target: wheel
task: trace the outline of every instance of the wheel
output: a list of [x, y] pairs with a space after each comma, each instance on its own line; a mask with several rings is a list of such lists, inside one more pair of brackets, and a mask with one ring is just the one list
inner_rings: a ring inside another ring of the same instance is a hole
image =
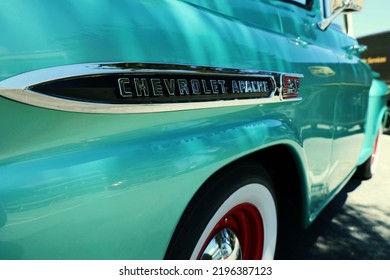
[[371, 155], [362, 165], [358, 166], [357, 170], [356, 171], [356, 177], [362, 180], [366, 180], [370, 179], [375, 172], [377, 166], [378, 160], [379, 150], [380, 152], [381, 139], [383, 132], [383, 130], [381, 126], [379, 130], [380, 131], [378, 131], [374, 145], [373, 151]]
[[165, 259], [273, 259], [275, 250], [277, 231], [277, 211], [270, 178], [260, 166], [250, 163], [243, 163], [228, 169], [211, 179], [194, 197], [179, 223], [173, 236], [166, 254]]

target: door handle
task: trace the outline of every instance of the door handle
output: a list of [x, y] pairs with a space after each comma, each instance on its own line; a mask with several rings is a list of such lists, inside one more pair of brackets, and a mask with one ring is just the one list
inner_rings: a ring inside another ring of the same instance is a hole
[[308, 42], [307, 42], [300, 37], [296, 37], [298, 38], [290, 38], [288, 39], [291, 44], [292, 42], [292, 44], [304, 47], [308, 46]]
[[358, 55], [359, 55], [367, 50], [367, 46], [366, 45], [362, 45], [358, 44], [356, 45], [350, 46], [346, 48], [346, 51], [349, 56]]

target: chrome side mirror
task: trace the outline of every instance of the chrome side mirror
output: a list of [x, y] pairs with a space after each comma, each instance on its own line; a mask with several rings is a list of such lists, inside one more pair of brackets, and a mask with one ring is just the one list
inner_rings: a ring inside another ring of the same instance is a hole
[[326, 18], [319, 22], [318, 21], [318, 26], [321, 30], [325, 30], [335, 19], [338, 16], [343, 13], [345, 13], [358, 12], [362, 10], [364, 5], [364, 0], [332, 0], [331, 3], [331, 15]]

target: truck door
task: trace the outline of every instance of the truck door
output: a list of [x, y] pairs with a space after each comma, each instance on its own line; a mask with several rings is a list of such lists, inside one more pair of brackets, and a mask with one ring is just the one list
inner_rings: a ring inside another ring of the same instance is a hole
[[[363, 140], [364, 122], [370, 83], [370, 71], [366, 65], [360, 61], [358, 54], [363, 48], [357, 44], [356, 40], [346, 34], [343, 30], [343, 26], [336, 23], [323, 30], [318, 27], [318, 23], [328, 16], [332, 0], [305, 1], [297, 0], [294, 5], [286, 3], [283, 9], [279, 9], [284, 31], [289, 40], [296, 44], [296, 54], [291, 59], [294, 66], [301, 68], [305, 77], [302, 82], [302, 96], [312, 109], [303, 111], [311, 113], [306, 118], [309, 125], [303, 125], [303, 146], [306, 151], [308, 164], [312, 182], [312, 192], [313, 196], [312, 207], [316, 208], [316, 204], [320, 202], [328, 195], [345, 181], [348, 174], [352, 174], [360, 153]], [[298, 25], [297, 18], [301, 21]]]
[[284, 35], [288, 41], [289, 51], [288, 61], [292, 68], [290, 71], [298, 72], [304, 75], [301, 85], [302, 108], [296, 113], [301, 115], [297, 120], [301, 120], [301, 128], [302, 144], [305, 151], [311, 196], [310, 209], [314, 211], [329, 193], [328, 177], [332, 167], [332, 153], [334, 133], [335, 107], [340, 89], [339, 60], [334, 51], [334, 39], [326, 32], [320, 31], [316, 24], [320, 19], [321, 6], [319, 1], [298, 0], [296, 1], [274, 1], [280, 16]]
[[[347, 173], [352, 175], [360, 154], [364, 135], [364, 128], [368, 99], [368, 94], [371, 82], [371, 70], [363, 63], [359, 57], [360, 53], [365, 50], [364, 46], [359, 45], [357, 41], [346, 33], [346, 28], [341, 15], [338, 21], [340, 28], [331, 25], [326, 31], [329, 35], [335, 38], [333, 50], [336, 55], [339, 62], [339, 71], [338, 75], [340, 82], [340, 89], [336, 97], [335, 110], [335, 117], [334, 138], [331, 163], [331, 172], [329, 175], [328, 183], [331, 190], [337, 188], [345, 179]], [[331, 0], [324, 0], [324, 16], [329, 16]]]

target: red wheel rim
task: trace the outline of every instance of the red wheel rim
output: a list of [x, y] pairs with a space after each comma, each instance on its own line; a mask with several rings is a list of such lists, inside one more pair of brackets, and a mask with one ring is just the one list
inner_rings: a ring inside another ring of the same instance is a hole
[[377, 152], [379, 140], [380, 134], [379, 132], [376, 138], [374, 147], [373, 152], [371, 158], [371, 165], [373, 165], [374, 164]]
[[209, 242], [214, 238], [214, 236], [224, 229], [229, 228], [236, 234], [239, 240], [241, 247], [242, 258], [245, 260], [261, 259], [262, 257], [264, 242], [264, 231], [262, 218], [259, 212], [255, 206], [249, 203], [244, 203], [238, 205], [233, 208], [221, 218], [210, 233], [200, 251], [197, 259], [200, 259]]

